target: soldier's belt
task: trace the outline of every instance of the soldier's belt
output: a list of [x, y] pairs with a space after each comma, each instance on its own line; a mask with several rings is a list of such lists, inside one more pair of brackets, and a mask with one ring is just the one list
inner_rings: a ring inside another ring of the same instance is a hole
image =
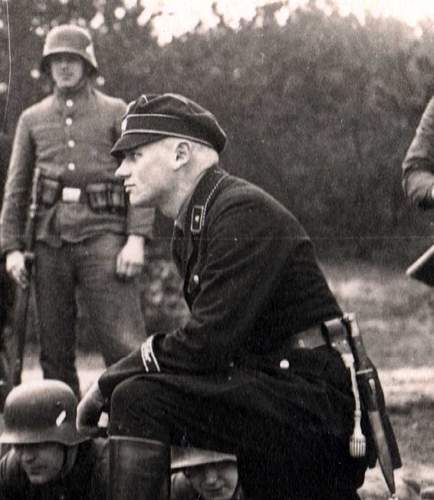
[[327, 340], [323, 333], [322, 326], [318, 325], [292, 335], [285, 341], [285, 345], [292, 349], [298, 349], [302, 348], [307, 349], [314, 349], [322, 346], [329, 345]]
[[84, 202], [83, 192], [80, 188], [68, 187], [63, 187], [61, 193], [61, 199], [63, 202], [70, 203], [75, 203]]
[[41, 184], [41, 202], [44, 206], [50, 207], [59, 202], [68, 203], [86, 203], [94, 212], [103, 212], [124, 213], [127, 205], [125, 192], [122, 185], [114, 182], [90, 183], [83, 189], [71, 186], [65, 186], [58, 180], [43, 176]]

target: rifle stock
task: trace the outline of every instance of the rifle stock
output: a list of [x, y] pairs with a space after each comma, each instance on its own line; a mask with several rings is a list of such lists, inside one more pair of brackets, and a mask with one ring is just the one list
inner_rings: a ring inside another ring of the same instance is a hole
[[10, 380], [11, 385], [15, 386], [20, 384], [23, 365], [27, 328], [31, 288], [33, 281], [34, 267], [33, 263], [34, 259], [33, 246], [34, 248], [36, 216], [38, 208], [39, 194], [39, 181], [41, 173], [39, 168], [35, 168], [32, 184], [31, 198], [29, 207], [24, 236], [24, 242], [25, 248], [24, 252], [25, 264], [27, 268], [29, 283], [25, 289], [17, 285], [16, 290], [13, 317], [13, 324], [14, 348], [12, 354], [12, 358], [13, 362], [11, 367]]

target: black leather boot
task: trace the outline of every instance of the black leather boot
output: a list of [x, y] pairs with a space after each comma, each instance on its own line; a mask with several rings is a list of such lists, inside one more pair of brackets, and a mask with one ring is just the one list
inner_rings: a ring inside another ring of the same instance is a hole
[[124, 436], [110, 436], [109, 440], [110, 454], [109, 464], [110, 470], [110, 500], [169, 500], [170, 496], [170, 446], [157, 441]]

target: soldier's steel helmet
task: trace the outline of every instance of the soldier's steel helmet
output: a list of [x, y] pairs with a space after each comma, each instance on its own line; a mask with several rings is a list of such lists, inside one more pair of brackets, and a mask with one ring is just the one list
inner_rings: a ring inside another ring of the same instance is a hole
[[171, 469], [176, 470], [208, 464], [230, 461], [235, 463], [237, 460], [235, 455], [222, 453], [214, 451], [190, 447], [171, 447]]
[[91, 36], [87, 30], [78, 26], [65, 24], [53, 28], [47, 35], [43, 49], [41, 64], [41, 70], [46, 72], [48, 69], [48, 61], [51, 55], [55, 54], [64, 53], [75, 54], [82, 57], [86, 63], [90, 66], [92, 72], [96, 73], [98, 68]]
[[4, 419], [4, 431], [0, 436], [0, 443], [15, 444], [29, 444], [47, 442], [54, 442], [69, 446], [75, 445], [86, 440], [86, 437], [78, 433], [75, 426], [76, 416], [77, 400], [71, 388], [63, 382], [56, 380], [46, 380], [24, 383], [12, 389], [6, 398], [3, 415]]

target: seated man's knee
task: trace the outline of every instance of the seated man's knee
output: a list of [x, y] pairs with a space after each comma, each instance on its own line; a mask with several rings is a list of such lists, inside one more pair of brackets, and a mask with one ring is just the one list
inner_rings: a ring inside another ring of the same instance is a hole
[[158, 396], [161, 391], [161, 387], [151, 380], [144, 377], [133, 378], [128, 379], [117, 385], [112, 394], [111, 401], [109, 432], [110, 435], [123, 435], [152, 438], [153, 429], [160, 426], [161, 420], [161, 402]]

